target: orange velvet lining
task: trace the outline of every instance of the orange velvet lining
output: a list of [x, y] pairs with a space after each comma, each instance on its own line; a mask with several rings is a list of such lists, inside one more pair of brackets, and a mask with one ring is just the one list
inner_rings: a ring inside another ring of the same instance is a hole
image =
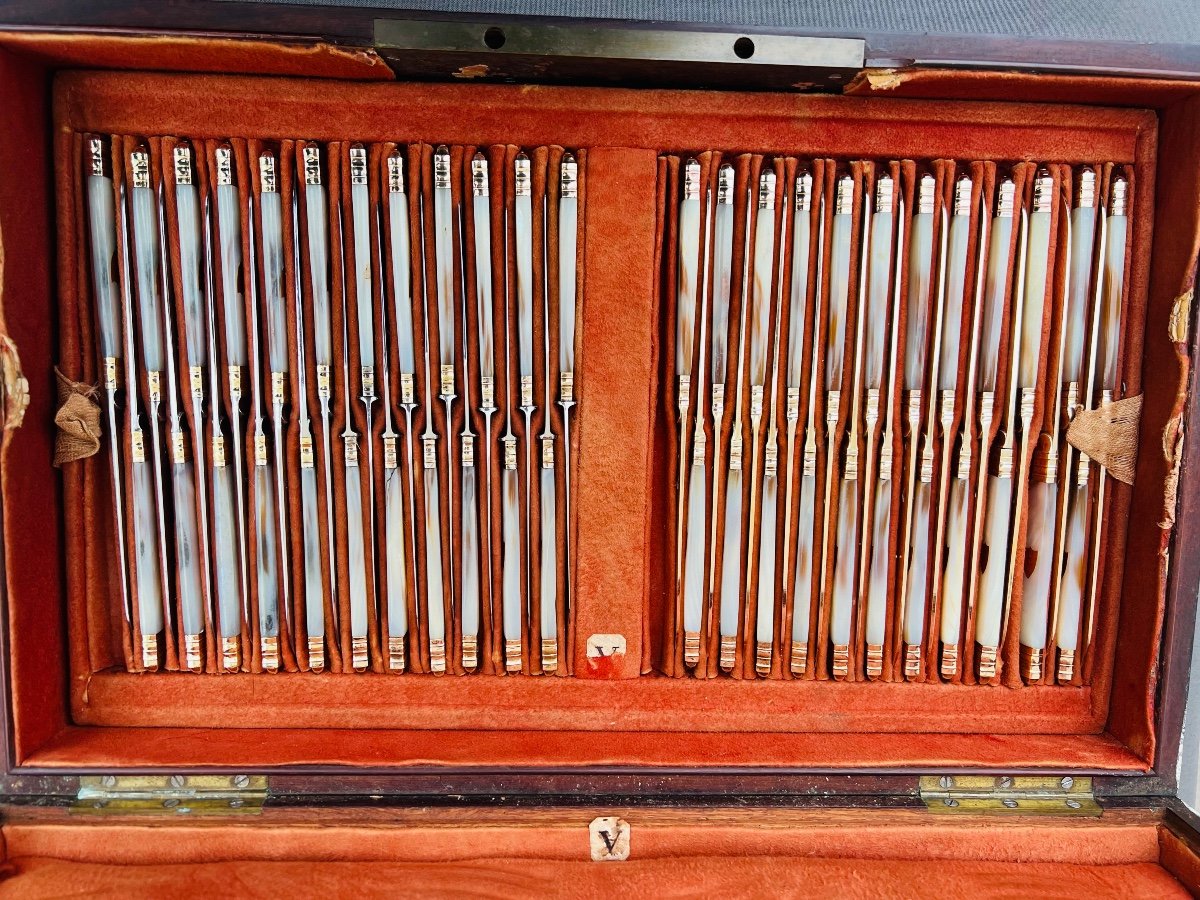
[[225, 895], [234, 887], [237, 897], [271, 899], [282, 895], [393, 898], [402, 884], [405, 897], [512, 896], [587, 898], [618, 896], [695, 897], [699, 893], [723, 897], [760, 897], [929, 898], [933, 900], [972, 900], [980, 896], [1023, 896], [1051, 891], [1054, 897], [1094, 900], [1136, 897], [1186, 898], [1192, 895], [1162, 867], [1154, 863], [1093, 866], [1065, 864], [948, 862], [889, 860], [865, 864], [858, 860], [757, 857], [728, 859], [694, 858], [608, 863], [485, 859], [461, 863], [348, 863], [304, 861], [232, 862], [124, 867], [36, 858], [16, 858], [7, 865], [8, 881], [0, 883], [0, 895], [37, 900], [74, 896], [101, 898], [187, 898]]
[[291, 766], [349, 767], [364, 770], [403, 766], [437, 766], [519, 769], [587, 766], [731, 769], [761, 768], [780, 769], [958, 769], [969, 767], [1089, 772], [1144, 772], [1148, 765], [1109, 735], [984, 734], [966, 735], [950, 732], [922, 734], [819, 732], [789, 734], [745, 732], [717, 735], [702, 732], [546, 731], [415, 730], [343, 728], [69, 727], [21, 760], [26, 765], [50, 770], [232, 767], [260, 770]]
[[[1154, 115], [1139, 111], [993, 103], [920, 103], [834, 97], [807, 97], [612, 90], [519, 88], [474, 85], [354, 85], [231, 77], [72, 73], [61, 76], [56, 107], [60, 124], [70, 128], [223, 137], [232, 134], [310, 135], [317, 138], [416, 139], [423, 137], [467, 143], [500, 140], [580, 146], [621, 144], [665, 150], [683, 147], [750, 144], [762, 150], [845, 155], [1037, 156], [1067, 161], [1102, 157], [1147, 166], [1153, 153]], [[648, 435], [651, 398], [640, 373], [654, 367], [653, 250], [657, 164], [652, 150], [594, 150], [589, 155], [589, 177], [603, 170], [605, 151], [613, 156], [604, 184], [593, 182], [589, 206], [585, 254], [590, 279], [583, 312], [585, 335], [593, 328], [621, 352], [636, 351], [631, 360], [609, 355], [604, 361], [607, 384], [591, 386], [592, 397], [611, 389], [615, 398], [632, 401], [620, 407], [620, 448], [598, 436], [592, 458], [583, 435], [582, 469], [579, 492], [590, 477], [598, 479], [594, 502], [600, 510], [616, 502], [621, 516], [594, 524], [596, 543], [580, 538], [580, 547], [594, 546], [593, 572], [602, 576], [590, 584], [583, 583], [588, 561], [580, 558], [580, 636], [576, 654], [584, 654], [583, 640], [594, 630], [586, 616], [630, 639], [630, 658], [639, 660], [646, 583], [655, 565], [639, 532], [648, 525], [649, 465], [637, 437]], [[722, 738], [718, 748], [702, 735], [688, 735], [690, 746], [661, 748], [651, 732], [598, 749], [594, 736], [556, 758], [587, 762], [720, 765], [725, 757], [778, 765], [893, 765], [951, 760], [968, 764], [1090, 765], [1105, 768], [1140, 768], [1143, 764], [1107, 738], [1054, 738], [1047, 731], [1097, 731], [1106, 721], [1107, 685], [1098, 684], [1095, 693], [1067, 692], [1058, 711], [1036, 700], [1029, 722], [1042, 731], [1022, 741], [964, 737], [852, 735], [877, 727], [869, 708], [876, 698], [863, 694], [864, 707], [827, 702], [842, 697], [842, 686], [808, 706], [834, 710], [823, 714], [842, 740], [811, 734], [766, 744], [775, 755], [755, 752], [747, 735]], [[273, 733], [248, 731], [236, 738], [216, 737], [211, 730], [164, 729], [152, 748], [135, 748], [133, 738], [155, 733], [131, 728], [108, 733], [73, 730], [44, 754], [29, 755], [38, 740], [22, 744], [26, 761], [74, 758], [77, 765], [155, 757], [173, 765], [190, 758], [203, 764], [236, 747], [226, 759], [253, 760], [252, 736]], [[706, 703], [711, 713], [698, 727], [715, 730], [764, 727], [739, 724], [738, 716], [761, 720], [771, 715], [768, 701], [740, 711], [721, 710], [726, 694], [687, 694], [672, 701], [668, 689], [648, 680], [642, 690], [643, 705], [631, 713], [642, 717], [641, 727], [678, 719], [678, 710]], [[351, 746], [335, 744], [332, 731], [293, 744], [278, 730], [269, 741], [282, 745], [277, 762], [332, 759], [331, 746], [355, 761], [370, 758], [379, 745], [368, 746], [372, 732], [352, 732]], [[945, 698], [957, 714], [969, 714], [948, 727], [954, 731], [975, 730], [988, 735], [1009, 726], [1013, 697], [990, 691], [981, 701]], [[108, 713], [135, 718], [173, 706], [183, 722], [193, 714], [185, 708], [195, 681], [179, 692], [165, 680], [153, 679], [161, 693], [137, 701], [138, 687], [127, 695], [109, 694]], [[471, 733], [464, 747], [422, 754], [410, 735], [388, 735], [394, 755], [375, 758], [378, 764], [462, 754], [458, 762], [487, 763], [499, 756], [486, 735]], [[1137, 736], [1136, 750], [1148, 754], [1153, 746], [1149, 728], [1140, 723], [1152, 715], [1152, 696], [1134, 691], [1124, 706], [1111, 712], [1128, 723], [1122, 733]], [[30, 633], [55, 635], [53, 604], [32, 603], [32, 597], [61, 596], [61, 591], [33, 592], [27, 565], [13, 594], [12, 608], [40, 606], [42, 619]], [[62, 671], [53, 654], [18, 661], [14, 652], [14, 675], [19, 695], [46, 681], [46, 670]], [[540, 687], [522, 687], [518, 713], [546, 717], [553, 727], [569, 727], [580, 720], [570, 701], [538, 712], [530, 707]], [[1134, 582], [1139, 614], [1159, 611], [1161, 583], [1131, 564], [1126, 603]], [[89, 688], [108, 689], [104, 676], [90, 678], [88, 660], [77, 653], [71, 663], [77, 678], [72, 692], [77, 713], [91, 706]], [[554, 747], [541, 752], [547, 735], [517, 733], [504, 742], [520, 748], [512, 765], [557, 755]], [[462, 699], [479, 723], [491, 718], [492, 684], [484, 683]], [[1143, 669], [1153, 669], [1154, 647], [1140, 643], [1130, 648], [1132, 681], [1145, 684]], [[890, 727], [896, 727], [896, 709], [930, 705], [907, 684], [901, 700], [891, 706]], [[74, 588], [82, 587], [82, 559], [72, 553], [67, 564], [75, 573]], [[408, 687], [388, 687], [370, 703], [387, 704]], [[1141, 246], [1147, 246], [1150, 205], [1141, 205]], [[32, 372], [49, 371], [49, 352], [33, 357]], [[207, 707], [210, 722], [225, 720], [220, 703]], [[620, 589], [611, 588], [609, 562], [621, 576]], [[413, 717], [434, 720], [440, 711], [428, 707]], [[23, 541], [13, 536], [8, 550], [19, 554]], [[629, 226], [631, 208], [645, 215]], [[71, 621], [78, 623], [82, 609], [74, 604]], [[45, 470], [44, 454], [29, 468]], [[604, 472], [604, 453], [617, 468]], [[626, 236], [599, 232], [593, 222]], [[1146, 267], [1134, 272], [1135, 288]], [[603, 272], [607, 267], [615, 273], [605, 282]], [[606, 312], [618, 316], [619, 321], [605, 321]], [[590, 358], [585, 336], [584, 367]], [[644, 292], [628, 290], [644, 282]], [[641, 202], [631, 203], [626, 188]]]
[[[4, 542], [10, 672], [26, 671], [33, 677], [18, 688], [16, 677], [9, 687], [13, 700], [12, 729], [18, 755], [43, 743], [65, 725], [66, 661], [59, 655], [66, 644], [60, 601], [67, 583], [78, 584], [90, 562], [85, 556], [65, 556], [57, 516], [61, 506], [60, 483], [66, 490], [87, 490], [86, 473], [77, 467], [60, 479], [49, 463], [52, 454], [54, 397], [53, 362], [61, 353], [81, 352], [68, 334], [58, 335], [59, 310], [52, 287], [56, 254], [49, 193], [54, 187], [46, 143], [51, 127], [46, 106], [45, 69], [0, 51], [0, 91], [7, 101], [0, 105], [0, 170], [20, 175], [0, 179], [0, 236], [3, 242], [0, 293], [3, 299], [0, 327], [17, 345], [30, 386], [30, 402], [22, 429], [3, 433], [3, 516], [6, 538], [25, 534], [29, 543], [17, 539]], [[69, 664], [72, 669], [88, 663], [86, 647], [74, 646]], [[60, 266], [61, 285], [75, 284], [72, 260]], [[71, 202], [61, 191], [56, 192], [60, 204]], [[75, 591], [75, 600], [83, 600], [83, 591]]]
[[1196, 844], [1188, 842], [1163, 826], [1159, 832], [1160, 854], [1163, 866], [1195, 894], [1200, 894], [1200, 857], [1197, 853]]
[[[624, 730], [670, 731], [887, 732], [986, 734], [1082, 734], [1101, 732], [1105, 715], [1093, 709], [1091, 688], [1032, 687], [1016, 692], [989, 691], [944, 684], [791, 682], [718, 679], [704, 684], [652, 675], [608, 685], [589, 680], [432, 678], [417, 675], [345, 678], [330, 674], [241, 675], [230, 679], [177, 674], [142, 675], [103, 671], [82, 680], [73, 697], [73, 720], [84, 725], [203, 727], [218, 722], [224, 727], [337, 728], [468, 728], [486, 731], [517, 729], [609, 730], [615, 721]], [[897, 709], [920, 707], [922, 716], [897, 716]]]
[[51, 68], [98, 68], [214, 72], [272, 75], [303, 75], [307, 77], [349, 79], [390, 80], [394, 78], [392, 70], [374, 50], [340, 47], [316, 40], [278, 43], [251, 38], [222, 37], [214, 36], [77, 34], [57, 32], [0, 32], [0, 46], [28, 56]]
[[911, 68], [903, 71], [869, 71], [861, 73], [846, 86], [845, 94], [856, 96], [873, 96], [916, 99], [1019, 100], [1026, 102], [1089, 104], [1151, 108], [1165, 108], [1196, 93], [1195, 81], [1092, 75], [1071, 75], [1007, 71], [971, 71], [959, 69]]
[[926, 810], [678, 808], [674, 809], [504, 808], [323, 808], [269, 806], [256, 816], [177, 819], [100, 819], [56, 809], [6, 808], [3, 835], [8, 857], [52, 857], [68, 861], [118, 865], [173, 864], [230, 859], [259, 860], [297, 858], [328, 862], [349, 861], [461, 862], [481, 858], [587, 860], [587, 843], [578, 839], [596, 816], [619, 816], [632, 826], [632, 857], [643, 859], [741, 855], [835, 857], [869, 860], [908, 859], [1010, 863], [1018, 862], [1091, 865], [1148, 863], [1159, 860], [1161, 828], [1157, 814], [1143, 810], [1116, 810], [1095, 818], [1046, 818], [930, 815]]
[[[606, 896], [618, 891], [648, 896], [694, 896], [700, 885], [719, 896], [907, 896], [958, 897], [1046, 892], [1067, 897], [1187, 896], [1187, 891], [1159, 862], [1159, 826], [1146, 814], [1109, 814], [1098, 820], [945, 819], [911, 811], [551, 810], [397, 810], [328, 811], [268, 809], [261, 820], [119, 822], [79, 819], [66, 823], [62, 811], [29, 814], [21, 811], [3, 828], [8, 858], [0, 895], [48, 897], [78, 892], [92, 896], [168, 896], [223, 895], [235, 884], [240, 896], [275, 896], [290, 889], [307, 895], [338, 896], [350, 881], [361, 896], [393, 896], [398, 882], [416, 897], [483, 891], [508, 896]], [[630, 824], [630, 860], [603, 864], [588, 861], [586, 826], [594, 816], [616, 814]]]
[[[1144, 397], [1141, 446], [1135, 483], [1158, 484], [1172, 468], [1177, 435], [1186, 407], [1190, 361], [1188, 345], [1174, 342], [1171, 328], [1176, 300], [1195, 288], [1196, 259], [1200, 249], [1200, 171], [1195, 152], [1200, 143], [1200, 97], [1195, 96], [1163, 112], [1158, 171], [1156, 231], [1152, 266], [1134, 264], [1133, 271], [1149, 283], [1143, 354], [1148, 363], [1140, 373]], [[1112, 692], [1113, 710], [1122, 712], [1109, 720], [1113, 733], [1149, 759], [1154, 751], [1154, 699], [1158, 681], [1158, 655], [1162, 632], [1163, 615], [1149, 615], [1149, 598], [1164, 596], [1175, 508], [1169, 508], [1160, 495], [1140, 490], [1131, 492], [1130, 522], [1154, 522], [1157, 527], [1131, 527], [1126, 548], [1109, 548], [1125, 557], [1126, 576], [1115, 659]], [[1163, 587], [1151, 593], [1146, 581], [1156, 581]], [[1134, 394], [1139, 386], [1135, 382], [1127, 393]], [[1138, 606], [1131, 605], [1130, 596], [1137, 597]], [[1139, 648], [1150, 648], [1149, 657]]]
[[251, 135], [280, 140], [302, 135], [314, 140], [408, 141], [433, 139], [445, 143], [625, 147], [672, 151], [720, 147], [732, 150], [862, 158], [1044, 159], [1070, 163], [1095, 161], [1133, 162], [1138, 133], [1156, 128], [1153, 112], [1065, 105], [951, 101], [925, 102], [820, 95], [754, 94], [597, 88], [440, 84], [364, 84], [197, 74], [64, 72], [57, 77], [54, 105], [57, 123], [72, 130], [135, 134], [182, 134], [196, 139]]

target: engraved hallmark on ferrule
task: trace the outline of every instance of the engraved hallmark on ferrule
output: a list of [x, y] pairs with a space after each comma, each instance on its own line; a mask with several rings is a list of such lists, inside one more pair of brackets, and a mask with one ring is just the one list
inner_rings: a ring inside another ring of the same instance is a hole
[[423, 468], [428, 469], [432, 469], [436, 468], [436, 437], [432, 436], [422, 437], [423, 451]]
[[313, 442], [310, 434], [302, 434], [299, 439], [299, 452], [300, 464], [302, 468], [314, 468], [314, 463]]
[[970, 214], [973, 183], [970, 177], [964, 174], [956, 183], [954, 197], [954, 216], [966, 216]]
[[859, 451], [856, 443], [851, 443], [847, 449], [845, 465], [843, 476], [844, 481], [853, 481], [857, 479], [859, 462]]
[[474, 435], [461, 435], [461, 466], [464, 468], [470, 468], [474, 466]]
[[531, 196], [530, 161], [526, 153], [522, 152], [516, 156], [514, 163], [514, 192], [516, 197]]
[[215, 178], [217, 186], [225, 186], [232, 185], [233, 181], [233, 158], [232, 151], [228, 146], [217, 147], [215, 152], [216, 168], [216, 174]]
[[280, 372], [271, 372], [271, 381], [272, 403], [276, 405], [283, 405], [285, 396], [284, 385], [284, 373]]
[[998, 463], [997, 476], [1001, 478], [1011, 478], [1013, 474], [1014, 458], [1014, 454], [1013, 447], [1001, 447], [998, 456]]
[[1110, 206], [1110, 214], [1116, 216], [1121, 216], [1126, 214], [1128, 199], [1128, 184], [1126, 180], [1122, 175], [1114, 179], [1111, 191]]
[[961, 449], [958, 460], [957, 479], [964, 481], [969, 480], [973, 458], [969, 441], [964, 440]]
[[718, 174], [718, 182], [717, 203], [721, 205], [727, 205], [732, 204], [733, 200], [732, 198], [735, 174], [732, 165], [726, 164], [720, 167]]
[[531, 375], [522, 375], [520, 384], [521, 404], [521, 408], [533, 408], [533, 380]]
[[1048, 451], [1045, 463], [1045, 475], [1044, 479], [1046, 483], [1051, 484], [1056, 483], [1058, 475], [1059, 455], [1056, 449], [1052, 448]]
[[362, 366], [360, 372], [362, 388], [362, 398], [365, 400], [373, 400], [375, 397], [375, 387], [374, 368], [371, 366]]
[[809, 446], [805, 445], [802, 465], [802, 476], [807, 477], [814, 477], [816, 473], [816, 458], [817, 454], [815, 446]]
[[1036, 176], [1034, 185], [1033, 202], [1034, 213], [1048, 213], [1052, 209], [1054, 178], [1046, 169], [1040, 169]]
[[892, 479], [894, 458], [893, 437], [890, 431], [885, 433], [880, 450], [879, 465], [879, 478], [882, 482]]
[[560, 185], [561, 197], [565, 199], [577, 198], [578, 192], [578, 165], [574, 156], [568, 153], [563, 156], [561, 164], [561, 174]]
[[130, 163], [133, 188], [150, 188], [150, 171], [149, 154], [144, 150], [137, 150], [130, 154]]
[[256, 434], [254, 437], [254, 452], [255, 466], [264, 467], [268, 464], [268, 460], [266, 442], [266, 438], [264, 434]]
[[103, 149], [104, 143], [101, 138], [93, 138], [88, 141], [89, 165], [89, 174], [93, 176], [105, 177], [105, 158]]
[[[994, 413], [995, 394], [991, 391], [983, 391], [980, 397], [980, 410], [979, 414], [981, 423], [985, 432], [993, 419]], [[986, 432], [983, 437], [987, 437]]]
[[690, 386], [691, 380], [690, 375], [680, 375], [678, 378], [678, 406], [682, 417], [690, 406]]
[[776, 179], [773, 171], [767, 170], [762, 173], [759, 180], [758, 203], [759, 210], [773, 210], [775, 206], [775, 189]]
[[1080, 405], [1079, 395], [1080, 391], [1079, 382], [1073, 381], [1068, 384], [1066, 399], [1066, 411], [1068, 419], [1073, 419], [1077, 412]]
[[401, 399], [400, 401], [402, 406], [411, 406], [415, 404], [414, 374], [407, 372], [402, 372], [400, 376], [400, 387]]
[[921, 482], [927, 484], [932, 482], [934, 461], [934, 454], [931, 441], [927, 439], [924, 447], [922, 451], [919, 477]]
[[472, 193], [473, 197], [487, 197], [489, 193], [487, 174], [487, 162], [483, 153], [476, 151], [471, 163]]
[[827, 401], [826, 420], [829, 425], [834, 425], [838, 421], [840, 410], [840, 390], [830, 390], [827, 395]]
[[741, 471], [742, 466], [743, 441], [740, 434], [735, 433], [731, 439], [730, 450], [729, 471]]
[[894, 185], [894, 181], [891, 176], [885, 174], [879, 178], [876, 184], [876, 198], [875, 211], [878, 213], [886, 213], [891, 211], [893, 203]]
[[455, 396], [455, 369], [453, 364], [443, 364], [440, 369], [440, 383], [441, 397], [448, 398]]
[[693, 465], [703, 467], [706, 456], [706, 436], [702, 428], [698, 428], [694, 438], [693, 449]]
[[952, 389], [944, 389], [941, 393], [941, 413], [940, 420], [943, 426], [943, 431], [948, 431], [954, 417], [955, 399], [955, 391]]
[[327, 397], [331, 394], [330, 375], [330, 366], [319, 363], [316, 367], [318, 395], [322, 397]]
[[395, 435], [385, 435], [383, 438], [384, 454], [384, 464], [386, 469], [393, 470], [398, 467], [397, 438]]
[[367, 155], [365, 149], [361, 146], [356, 145], [351, 147], [350, 152], [350, 165], [351, 181], [352, 185], [367, 185]]
[[450, 156], [447, 146], [439, 145], [436, 149], [433, 156], [434, 180], [434, 188], [440, 190], [450, 190]]
[[308, 145], [303, 149], [302, 158], [304, 181], [306, 185], [321, 185], [320, 157], [319, 150], [316, 146]]
[[395, 153], [388, 157], [387, 161], [388, 179], [388, 185], [389, 193], [396, 194], [404, 194], [403, 171], [403, 165], [401, 157], [399, 153]]
[[204, 394], [204, 385], [203, 370], [201, 366], [194, 365], [189, 367], [189, 381], [190, 391], [193, 397], [198, 398], [202, 398]]
[[766, 478], [776, 478], [778, 469], [778, 446], [776, 441], [772, 437], [766, 445], [764, 453], [764, 462], [765, 470], [764, 474]]
[[1031, 388], [1022, 388], [1021, 392], [1020, 411], [1020, 417], [1023, 423], [1032, 420], [1036, 401], [1036, 390]]
[[183, 431], [175, 431], [171, 433], [171, 449], [172, 461], [176, 464], [182, 464], [187, 462], [186, 447], [186, 443]]
[[226, 465], [225, 448], [225, 441], [222, 435], [218, 434], [212, 438], [212, 447], [213, 465], [217, 468], [224, 468]]
[[190, 150], [186, 145], [175, 146], [173, 153], [175, 179], [176, 185], [191, 185], [193, 181], [191, 154]]
[[877, 423], [879, 416], [880, 392], [878, 388], [869, 388], [867, 394], [865, 409], [865, 420], [868, 426], [873, 426]]
[[931, 215], [934, 211], [935, 201], [936, 179], [930, 174], [926, 174], [921, 178], [919, 186], [918, 203], [918, 214]]
[[1015, 182], [1010, 178], [1005, 178], [1000, 187], [997, 208], [996, 217], [1003, 218], [1012, 218], [1015, 210]]
[[228, 365], [227, 370], [230, 394], [235, 397], [240, 397], [242, 389], [242, 366], [238, 365]]
[[764, 393], [764, 389], [762, 385], [753, 385], [751, 388], [750, 405], [750, 415], [752, 419], [757, 419], [761, 417], [763, 409]]
[[151, 370], [147, 374], [148, 393], [152, 402], [158, 402], [161, 398], [161, 376], [159, 371], [155, 370]]
[[139, 463], [145, 462], [145, 449], [143, 432], [139, 429], [131, 431], [131, 452], [132, 462]]
[[118, 389], [119, 385], [119, 371], [116, 358], [112, 357], [104, 357], [105, 379], [105, 387], [107, 391], [114, 391]]
[[277, 193], [275, 158], [269, 153], [264, 153], [259, 158], [260, 187], [261, 193]]
[[1079, 456], [1076, 480], [1076, 487], [1085, 487], [1089, 481], [1090, 473], [1090, 457], [1081, 451]]
[[908, 419], [911, 424], [915, 425], [920, 422], [920, 417], [922, 398], [922, 391], [918, 389], [909, 390], [908, 403]]
[[548, 435], [541, 438], [542, 446], [542, 454], [541, 463], [543, 469], [553, 469], [555, 464], [554, 441], [553, 436]]
[[839, 180], [837, 188], [835, 214], [840, 215], [849, 215], [853, 213], [854, 205], [854, 180], [850, 175], [845, 175]]
[[495, 390], [494, 377], [485, 375], [481, 377], [481, 410], [487, 412], [495, 410]]
[[343, 434], [344, 450], [344, 462], [347, 467], [353, 467], [358, 465], [359, 461], [358, 435], [353, 433]]
[[516, 471], [517, 466], [517, 442], [516, 438], [512, 436], [503, 438], [504, 450], [504, 469]]
[[701, 168], [699, 162], [693, 158], [688, 160], [684, 168], [683, 200], [697, 199], [699, 195], [699, 181]]
[[797, 422], [799, 417], [799, 413], [800, 391], [798, 387], [788, 387], [786, 394], [786, 409], [785, 416], [787, 421], [792, 422]]
[[569, 404], [575, 402], [574, 391], [574, 377], [572, 371], [562, 371], [560, 374], [560, 403], [565, 404]]
[[795, 208], [799, 211], [811, 211], [813, 188], [813, 177], [811, 173], [805, 170], [796, 176], [795, 185]]

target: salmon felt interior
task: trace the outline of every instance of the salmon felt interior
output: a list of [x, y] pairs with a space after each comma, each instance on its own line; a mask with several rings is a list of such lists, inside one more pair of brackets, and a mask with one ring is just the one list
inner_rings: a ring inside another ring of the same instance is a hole
[[[941, 818], [922, 811], [655, 810], [325, 810], [273, 809], [240, 819], [143, 821], [86, 818], [55, 810], [8, 809], [3, 830], [5, 856], [0, 873], [0, 896], [53, 897], [82, 892], [92, 896], [194, 896], [199, 890], [224, 895], [234, 884], [247, 897], [277, 897], [281, 891], [337, 894], [351, 878], [361, 896], [392, 896], [401, 878], [415, 897], [465, 893], [553, 896], [602, 896], [618, 891], [657, 896], [693, 896], [698, 884], [734, 897], [781, 893], [785, 895], [893, 896], [900, 885], [905, 896], [958, 897], [1041, 891], [1064, 897], [1188, 896], [1196, 887], [1196, 852], [1149, 813], [1124, 811], [1084, 820]], [[628, 824], [629, 859], [597, 865], [589, 856], [588, 824], [594, 817], [618, 815]]]
[[[430, 84], [381, 85], [304, 79], [79, 71], [57, 75], [52, 127], [44, 106], [49, 68], [3, 52], [0, 77], [14, 100], [4, 108], [0, 163], [28, 177], [0, 186], [0, 220], [5, 250], [3, 326], [19, 347], [33, 397], [24, 426], [5, 440], [4, 493], [14, 730], [19, 762], [43, 766], [348, 764], [775, 766], [857, 768], [958, 764], [1143, 771], [1154, 760], [1154, 675], [1165, 602], [1163, 428], [1177, 413], [1187, 363], [1168, 335], [1168, 321], [1197, 237], [1197, 167], [1161, 163], [1192, 159], [1200, 102], [1192, 100], [1164, 111], [1052, 104]], [[82, 538], [102, 531], [106, 470], [101, 457], [52, 471], [52, 365], [79, 380], [94, 372], [93, 354], [77, 304], [86, 256], [78, 245], [70, 131], [212, 138], [347, 140], [586, 148], [588, 199], [583, 230], [580, 450], [573, 679], [324, 675], [146, 676], [110, 671], [114, 611], [106, 594], [108, 550]], [[1105, 161], [1133, 165], [1138, 185], [1125, 341], [1145, 352], [1124, 354], [1128, 392], [1145, 392], [1137, 490], [1114, 492], [1113, 519], [1130, 525], [1122, 584], [1110, 584], [1098, 630], [1105, 645], [1090, 688], [963, 689], [956, 685], [676, 680], [654, 676], [648, 624], [662, 604], [662, 536], [654, 509], [668, 465], [653, 452], [659, 420], [658, 155], [709, 149], [858, 159], [1039, 159], [1068, 163]], [[591, 634], [622, 634], [629, 648], [623, 660], [589, 661], [584, 641]], [[12, 527], [36, 508], [46, 516], [48, 528]], [[58, 201], [57, 233], [47, 216], [52, 188]]]

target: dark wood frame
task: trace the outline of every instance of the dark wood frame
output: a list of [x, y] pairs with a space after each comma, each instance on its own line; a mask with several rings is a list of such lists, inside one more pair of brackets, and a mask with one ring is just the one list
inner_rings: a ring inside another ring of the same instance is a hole
[[[303, 766], [271, 773], [271, 802], [349, 805], [380, 794], [393, 804], [496, 803], [559, 805], [586, 803], [697, 805], [730, 804], [899, 807], [919, 805], [916, 770], [845, 771], [713, 769], [709, 770], [582, 769], [577, 771], [452, 769], [357, 769]], [[133, 34], [218, 32], [253, 39], [308, 41], [318, 39], [351, 46], [373, 47], [376, 22], [385, 12], [360, 8], [280, 5], [273, 3], [212, 3], [184, 0], [167, 5], [106, 0], [82, 8], [69, 0], [20, 0], [0, 4], [0, 29], [61, 30]], [[1096, 793], [1112, 805], [1167, 806], [1182, 829], [1197, 823], [1189, 812], [1173, 800], [1200, 585], [1200, 554], [1172, 554], [1157, 713], [1158, 752], [1153, 770], [1143, 775], [1096, 775]], [[1200, 48], [1172, 46], [1145, 47], [969, 40], [927, 40], [867, 35], [867, 63], [964, 62], [1011, 61], [1056, 59], [1055, 70], [1103, 70], [1200, 78]], [[17, 766], [11, 736], [7, 629], [0, 627], [0, 693], [4, 698], [0, 729], [0, 795], [8, 802], [63, 803], [77, 792], [79, 774]], [[621, 76], [635, 84], [669, 84], [685, 77], [691, 86], [773, 88], [762, 67], [717, 65], [701, 62], [663, 67], [627, 60]], [[1200, 475], [1200, 441], [1185, 443], [1174, 546], [1200, 546]], [[427, 53], [404, 64], [404, 75], [445, 80], [462, 64], [462, 53]], [[568, 65], [543, 71], [541, 80], [577, 81]], [[1189, 391], [1188, 420], [1200, 421], [1200, 397]], [[1194, 333], [1188, 340], [1194, 360], [1200, 352], [1200, 343]], [[0, 589], [0, 616], [7, 619], [7, 597]], [[4, 557], [0, 554], [0, 586], [4, 583]]]

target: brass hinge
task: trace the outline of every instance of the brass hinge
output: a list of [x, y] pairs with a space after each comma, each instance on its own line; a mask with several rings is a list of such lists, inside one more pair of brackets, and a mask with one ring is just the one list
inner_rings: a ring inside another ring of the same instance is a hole
[[189, 815], [259, 813], [267, 796], [267, 776], [235, 775], [104, 775], [100, 776], [80, 776], [80, 788], [72, 807], [74, 812], [100, 814], [148, 814]]
[[991, 776], [936, 775], [920, 777], [920, 797], [931, 812], [945, 813], [1098, 816], [1102, 811], [1094, 796], [1091, 777], [1066, 776]]

